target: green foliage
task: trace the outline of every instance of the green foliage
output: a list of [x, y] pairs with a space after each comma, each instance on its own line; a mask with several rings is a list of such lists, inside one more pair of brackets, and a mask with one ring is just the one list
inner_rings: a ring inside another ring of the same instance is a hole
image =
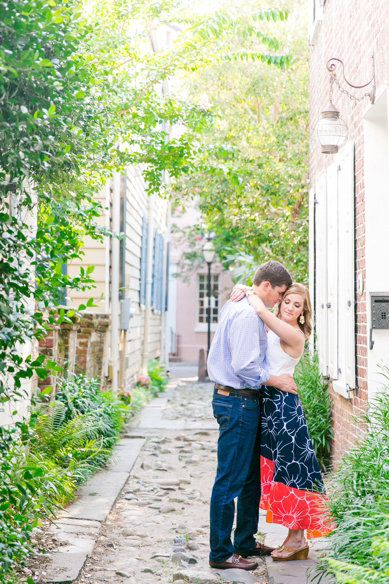
[[165, 373], [164, 369], [157, 359], [153, 359], [148, 362], [148, 373], [150, 380], [150, 390], [155, 397], [159, 393], [164, 391], [168, 380]]
[[70, 469], [78, 482], [83, 481], [98, 468], [104, 465], [110, 455], [110, 451], [117, 440], [124, 421], [125, 408], [119, 399], [109, 392], [101, 392], [97, 380], [87, 378], [81, 375], [69, 380], [62, 380], [60, 388], [55, 400], [48, 405], [40, 405], [35, 429], [35, 436], [31, 443], [31, 450], [34, 454], [40, 453], [60, 467], [66, 469]]
[[[366, 584], [385, 584], [389, 579], [389, 469], [389, 396], [386, 388], [372, 402], [367, 413], [361, 420], [361, 439], [357, 444], [345, 457], [330, 486], [332, 493], [330, 500], [334, 519], [338, 527], [330, 537], [326, 556], [322, 559], [317, 575], [325, 573], [334, 575], [337, 582], [351, 584], [361, 583]], [[388, 369], [384, 368], [384, 374], [388, 375]]]
[[62, 380], [56, 401], [36, 407], [31, 416], [30, 425], [19, 423], [12, 429], [1, 428], [0, 453], [1, 477], [0, 500], [0, 567], [3, 573], [9, 572], [16, 562], [20, 562], [30, 552], [30, 541], [33, 528], [39, 525], [43, 517], [51, 517], [60, 505], [69, 501], [79, 485], [95, 471], [105, 465], [116, 442], [128, 410], [119, 399], [108, 392], [101, 392], [96, 380], [79, 376], [69, 380]]
[[329, 470], [331, 461], [331, 452], [333, 437], [331, 400], [328, 388], [328, 382], [324, 381], [319, 371], [317, 354], [312, 355], [306, 351], [295, 370], [294, 378], [298, 387], [298, 391], [304, 410], [307, 420], [309, 431], [317, 458], [322, 472], [326, 472]]
[[131, 412], [135, 415], [144, 407], [149, 400], [153, 397], [150, 391], [145, 387], [135, 386], [131, 391], [131, 400], [130, 402]]
[[132, 389], [122, 389], [119, 394], [122, 401], [126, 404], [130, 406], [130, 414], [134, 415], [140, 411], [148, 401], [159, 394], [159, 393], [164, 391], [168, 380], [164, 368], [157, 359], [151, 359], [148, 363], [148, 376], [140, 376]]
[[[185, 231], [190, 243], [190, 248], [180, 266], [180, 274], [197, 261], [202, 242], [196, 244], [193, 238], [207, 230], [216, 234], [213, 241], [219, 257], [227, 269], [238, 268], [234, 276], [245, 281], [257, 265], [271, 258], [280, 261], [288, 267], [296, 280], [307, 282], [308, 264], [308, 163], [309, 112], [308, 87], [309, 58], [304, 22], [301, 12], [305, 7], [301, 1], [294, 6], [289, 22], [273, 22], [260, 31], [269, 38], [276, 38], [281, 51], [290, 51], [293, 55], [287, 67], [270, 67], [260, 60], [233, 62], [226, 68], [225, 63], [215, 64], [184, 77], [188, 92], [214, 114], [213, 123], [208, 125], [201, 137], [201, 146], [193, 172], [180, 178], [172, 188], [181, 200], [183, 193], [189, 199], [197, 199], [204, 218], [203, 224]], [[256, 43], [253, 35], [243, 34], [242, 29], [226, 41], [226, 52], [233, 44], [236, 50], [249, 51]], [[246, 10], [246, 24], [255, 17], [256, 5], [249, 5]]]
[[29, 541], [32, 530], [37, 521], [38, 514], [36, 508], [39, 497], [36, 487], [36, 483], [39, 479], [41, 472], [29, 471], [25, 466], [23, 470], [18, 463], [20, 445], [24, 445], [28, 438], [28, 428], [26, 424], [18, 429], [14, 427], [11, 431], [0, 427], [0, 463], [1, 477], [0, 500], [0, 574], [10, 573], [14, 562], [19, 560], [27, 554], [29, 549]]

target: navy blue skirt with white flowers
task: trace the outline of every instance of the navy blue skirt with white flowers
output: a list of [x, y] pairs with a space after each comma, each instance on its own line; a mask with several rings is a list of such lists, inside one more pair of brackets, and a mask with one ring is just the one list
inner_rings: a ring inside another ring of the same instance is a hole
[[309, 433], [303, 408], [299, 396], [277, 390], [273, 387], [263, 387], [261, 391], [261, 480], [262, 484], [261, 507], [267, 510], [267, 521], [281, 524], [291, 529], [308, 529], [308, 537], [318, 537], [331, 532], [333, 528], [328, 509], [328, 500], [325, 495], [324, 484]]

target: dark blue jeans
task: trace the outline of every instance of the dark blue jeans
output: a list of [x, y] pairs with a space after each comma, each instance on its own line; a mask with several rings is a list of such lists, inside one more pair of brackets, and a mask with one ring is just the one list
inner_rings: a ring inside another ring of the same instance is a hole
[[[236, 393], [225, 396], [220, 395], [215, 391], [212, 402], [214, 415], [219, 423], [218, 456], [218, 463], [216, 477], [212, 492], [210, 510], [210, 560], [217, 562], [224, 562], [234, 553], [234, 549], [247, 550], [253, 549], [256, 544], [254, 536], [258, 528], [260, 493], [261, 495], [260, 470], [260, 397], [248, 397]], [[231, 532], [233, 524], [235, 507], [234, 500], [238, 496], [236, 529], [234, 535], [234, 546], [231, 540]]]

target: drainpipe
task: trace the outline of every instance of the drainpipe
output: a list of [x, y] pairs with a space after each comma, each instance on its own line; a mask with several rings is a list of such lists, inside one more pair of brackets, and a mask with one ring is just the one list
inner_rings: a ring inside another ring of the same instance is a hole
[[152, 277], [153, 249], [154, 215], [154, 207], [155, 195], [149, 195], [148, 204], [148, 246], [147, 269], [146, 292], [146, 300], [144, 320], [144, 335], [143, 342], [142, 365], [142, 375], [147, 375], [148, 369], [147, 365], [149, 356], [149, 336], [151, 312], [151, 293]]
[[[105, 313], [110, 316], [110, 254], [111, 238], [106, 236], [105, 241]], [[107, 330], [104, 342], [104, 360], [102, 380], [109, 377], [109, 373], [110, 357], [109, 353], [110, 345], [110, 336]], [[110, 202], [111, 200], [111, 181], [107, 181], [105, 188], [106, 223], [107, 232], [111, 230]]]
[[[112, 376], [112, 392], [118, 392], [118, 376], [119, 354], [119, 280], [120, 258], [120, 242], [116, 237], [112, 237], [112, 257], [111, 312], [111, 354]], [[114, 234], [120, 233], [120, 195], [121, 177], [120, 173], [115, 172], [113, 178], [113, 192], [112, 215], [112, 230]]]
[[[121, 306], [121, 317], [123, 314], [123, 307], [125, 299], [127, 295], [126, 280], [126, 261], [127, 239], [126, 225], [127, 207], [127, 166], [124, 172], [123, 188], [124, 190], [123, 197], [120, 198], [121, 203], [121, 233], [125, 236], [120, 242], [121, 254], [121, 288], [120, 292]], [[120, 324], [120, 344], [119, 367], [119, 383], [120, 387], [124, 387], [126, 378], [125, 372], [126, 366], [127, 336], [127, 329], [122, 330]]]

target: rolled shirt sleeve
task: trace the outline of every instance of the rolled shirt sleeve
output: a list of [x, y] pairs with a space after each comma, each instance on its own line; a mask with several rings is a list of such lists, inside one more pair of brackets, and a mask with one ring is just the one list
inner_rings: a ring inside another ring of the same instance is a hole
[[266, 335], [264, 323], [259, 318], [254, 311], [244, 316], [244, 320], [240, 319], [232, 322], [229, 332], [228, 341], [232, 359], [231, 366], [236, 376], [249, 388], [258, 388], [267, 382], [270, 377], [269, 371], [267, 371], [264, 351], [266, 349], [261, 342], [264, 333]]

